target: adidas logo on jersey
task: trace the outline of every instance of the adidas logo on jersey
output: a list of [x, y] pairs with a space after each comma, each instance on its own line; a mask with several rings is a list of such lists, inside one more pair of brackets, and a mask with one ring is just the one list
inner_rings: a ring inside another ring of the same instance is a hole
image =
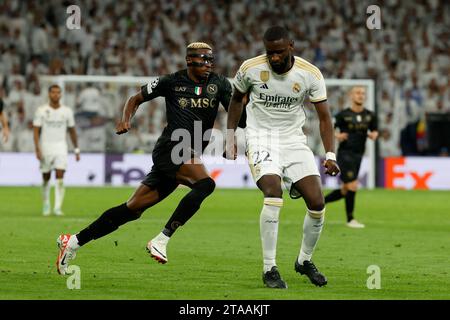
[[260, 88], [263, 89], [269, 89], [267, 84], [265, 83], [261, 85]]

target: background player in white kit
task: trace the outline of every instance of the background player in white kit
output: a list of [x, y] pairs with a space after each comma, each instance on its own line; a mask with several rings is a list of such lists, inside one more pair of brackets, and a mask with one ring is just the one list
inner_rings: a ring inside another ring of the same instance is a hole
[[303, 238], [300, 251], [294, 266], [296, 272], [307, 275], [313, 284], [323, 287], [327, 282], [326, 277], [318, 271], [311, 259], [314, 249], [322, 230], [325, 208], [319, 173], [313, 153], [306, 144], [306, 138], [301, 128], [306, 121], [303, 103], [307, 95], [318, 112], [321, 136], [326, 152], [326, 159], [323, 164], [327, 174], [336, 175], [339, 171], [334, 150], [334, 141], [332, 120], [327, 103], [326, 89], [323, 77], [319, 69], [306, 61], [293, 55], [293, 42], [289, 39], [286, 28], [276, 26], [268, 29], [264, 35], [265, 54], [246, 61], [242, 64], [234, 80], [235, 90], [229, 107], [228, 120], [227, 145], [226, 150], [228, 159], [236, 159], [236, 149], [234, 141], [234, 133], [243, 109], [242, 101], [245, 95], [249, 93], [249, 102], [247, 106], [246, 151], [252, 173], [257, 185], [264, 194], [264, 203], [260, 217], [260, 228], [264, 262], [263, 283], [270, 288], [288, 288], [280, 275], [275, 261], [278, 229], [279, 213], [283, 204], [281, 178], [288, 188], [292, 198], [303, 197], [308, 210], [303, 225]]
[[80, 161], [80, 151], [78, 147], [77, 137], [73, 112], [69, 107], [60, 104], [61, 92], [61, 88], [57, 85], [53, 85], [49, 87], [49, 103], [39, 107], [36, 111], [33, 123], [34, 129], [34, 140], [36, 156], [40, 163], [40, 167], [43, 177], [42, 196], [43, 194], [43, 215], [47, 216], [51, 214], [50, 197], [50, 186], [49, 182], [51, 175], [51, 171], [55, 169], [56, 178], [54, 211], [55, 215], [62, 215], [63, 213], [61, 209], [65, 193], [63, 182], [64, 175], [67, 165], [67, 158], [68, 150], [66, 133], [69, 131], [74, 150], [76, 157], [76, 161]]

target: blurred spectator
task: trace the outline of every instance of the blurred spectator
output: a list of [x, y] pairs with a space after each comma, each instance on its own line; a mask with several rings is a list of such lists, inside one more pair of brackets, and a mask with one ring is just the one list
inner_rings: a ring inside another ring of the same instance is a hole
[[400, 149], [396, 140], [391, 137], [391, 131], [387, 128], [381, 129], [379, 143], [380, 149], [379, 147], [381, 157], [397, 157], [401, 155]]

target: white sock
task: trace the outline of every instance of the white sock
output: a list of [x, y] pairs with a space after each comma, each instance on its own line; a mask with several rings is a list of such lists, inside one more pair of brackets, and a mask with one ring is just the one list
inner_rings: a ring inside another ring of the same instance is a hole
[[68, 247], [69, 247], [73, 250], [76, 250], [81, 247], [80, 246], [78, 243], [78, 239], [77, 239], [76, 235], [72, 235], [69, 239], [68, 244], [67, 243]]
[[61, 210], [62, 205], [64, 197], [65, 191], [64, 185], [63, 183], [63, 179], [58, 179], [56, 180], [55, 191], [55, 208], [54, 206], [55, 211], [57, 211]]
[[310, 261], [316, 245], [318, 241], [323, 227], [325, 208], [321, 211], [308, 210], [304, 220], [303, 229], [303, 236], [300, 253], [298, 257], [298, 261], [301, 266], [305, 260]]
[[171, 238], [167, 236], [161, 232], [152, 240], [160, 242], [166, 245], [167, 245], [167, 244], [170, 239]]
[[45, 205], [51, 206], [50, 205], [50, 188], [51, 190], [50, 182], [48, 181], [44, 181], [42, 187], [42, 199], [45, 207]]
[[276, 267], [276, 251], [278, 231], [279, 219], [279, 213], [283, 204], [283, 199], [279, 198], [264, 198], [264, 204], [260, 216], [260, 233], [262, 245], [264, 268], [264, 272], [270, 271], [274, 265]]

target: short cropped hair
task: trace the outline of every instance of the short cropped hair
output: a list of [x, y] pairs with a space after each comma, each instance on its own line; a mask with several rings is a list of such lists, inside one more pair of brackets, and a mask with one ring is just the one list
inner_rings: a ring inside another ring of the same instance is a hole
[[212, 47], [208, 44], [204, 42], [194, 42], [192, 43], [191, 43], [186, 47], [187, 53], [188, 54], [198, 49], [207, 49], [212, 50]]
[[56, 84], [52, 84], [48, 89], [48, 93], [49, 92], [54, 88], [57, 88], [61, 90], [61, 87], [60, 86]]
[[269, 28], [268, 28], [264, 34], [264, 41], [274, 41], [282, 39], [288, 39], [288, 33], [287, 29], [281, 26], [273, 26]]

